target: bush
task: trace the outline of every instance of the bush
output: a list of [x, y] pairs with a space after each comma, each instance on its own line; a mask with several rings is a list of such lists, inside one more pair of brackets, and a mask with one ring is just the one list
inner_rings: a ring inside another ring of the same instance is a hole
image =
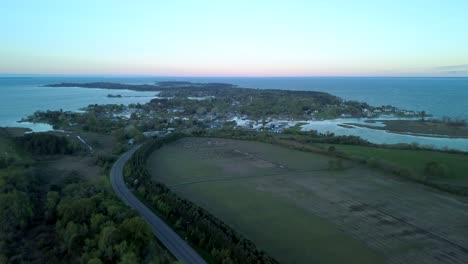
[[342, 160], [338, 158], [339, 159], [332, 159], [328, 161], [328, 166], [329, 170], [342, 170], [344, 168], [342, 162]]
[[371, 158], [367, 160], [367, 163], [370, 167], [375, 168], [380, 168], [381, 166], [381, 161], [377, 159], [373, 158]]
[[409, 169], [405, 168], [399, 168], [398, 170], [397, 168], [396, 175], [409, 178], [413, 178], [414, 177], [414, 173]]
[[435, 161], [431, 161], [425, 164], [424, 172], [427, 176], [438, 177], [445, 177], [447, 173], [445, 167], [439, 163]]

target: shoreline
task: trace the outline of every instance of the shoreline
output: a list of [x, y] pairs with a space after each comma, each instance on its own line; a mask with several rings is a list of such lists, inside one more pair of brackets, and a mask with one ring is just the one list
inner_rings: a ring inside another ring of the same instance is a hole
[[402, 119], [388, 120], [366, 120], [365, 123], [372, 124], [380, 123], [384, 125], [382, 126], [371, 125], [355, 123], [343, 123], [343, 125], [378, 130], [382, 130], [390, 133], [423, 137], [437, 138], [454, 139], [468, 139], [468, 126], [465, 125], [455, 126], [438, 121], [407, 120]]
[[[306, 110], [308, 114], [291, 114], [287, 112], [276, 112], [267, 118], [261, 119], [254, 116], [248, 117], [249, 113], [242, 115], [234, 109], [223, 113], [215, 118], [211, 116], [202, 120], [218, 120], [234, 121], [235, 125], [250, 129], [265, 129], [265, 123], [269, 126], [267, 130], [273, 133], [280, 133], [285, 129], [292, 129], [305, 131], [310, 130], [315, 130], [320, 133], [331, 133], [342, 136], [356, 136], [377, 144], [409, 144], [416, 143], [426, 146], [432, 146], [439, 149], [446, 148], [468, 151], [468, 143], [463, 142], [459, 147], [457, 143], [459, 139], [467, 139], [468, 137], [457, 137], [448, 135], [431, 134], [412, 131], [396, 131], [387, 129], [382, 123], [393, 121], [414, 121], [418, 116], [419, 112], [405, 110], [389, 106], [373, 107], [364, 103], [353, 109], [363, 109], [356, 114], [354, 118], [345, 113], [350, 105], [345, 105], [346, 101], [338, 97], [328, 93], [309, 91], [275, 90], [269, 90], [246, 88], [222, 83], [218, 84], [180, 83], [168, 82], [163, 85], [104, 83], [66, 83], [43, 85], [47, 87], [67, 87], [102, 90], [126, 90], [141, 92], [145, 89], [151, 89], [152, 93], [162, 91], [162, 96], [155, 95], [154, 98], [165, 99], [173, 99], [177, 102], [183, 103], [187, 100], [217, 100], [232, 96], [244, 95], [237, 98], [235, 103], [247, 103], [246, 96], [261, 96], [265, 93], [270, 96], [277, 95], [281, 97], [294, 96], [298, 97], [309, 96], [324, 97], [331, 100], [337, 98], [343, 101], [324, 102], [328, 105], [342, 102], [342, 105], [335, 105], [339, 115], [332, 115], [321, 110], [314, 115], [314, 109]], [[52, 127], [46, 123], [39, 122], [35, 124], [47, 124], [48, 129], [37, 130], [33, 131], [55, 131]], [[195, 115], [187, 117], [194, 119], [200, 118], [200, 116]], [[177, 111], [169, 113], [178, 116]], [[368, 107], [366, 110], [358, 107]], [[33, 124], [35, 119], [29, 119]], [[119, 104], [115, 102], [110, 105]], [[106, 103], [96, 103], [102, 105]]]

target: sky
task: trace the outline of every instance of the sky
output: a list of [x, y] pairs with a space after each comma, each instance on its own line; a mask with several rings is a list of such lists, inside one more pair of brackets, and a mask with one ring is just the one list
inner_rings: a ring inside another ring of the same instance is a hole
[[316, 1], [282, 0], [232, 0], [141, 0], [137, 1], [109, 0], [2, 0], [0, 11], [0, 75], [18, 74], [71, 75], [140, 75], [163, 76], [256, 76], [260, 77], [319, 76], [468, 76], [468, 0], [357, 0], [349, 1], [341, 0]]

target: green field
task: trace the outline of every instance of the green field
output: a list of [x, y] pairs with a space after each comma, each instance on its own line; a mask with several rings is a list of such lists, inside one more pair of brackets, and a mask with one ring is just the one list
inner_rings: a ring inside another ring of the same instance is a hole
[[[464, 246], [468, 246], [468, 233], [464, 219], [468, 219], [468, 207], [450, 196], [421, 185], [401, 180], [352, 162], [342, 161], [342, 169], [329, 169], [330, 157], [257, 142], [207, 138], [185, 138], [155, 151], [148, 161], [149, 168], [155, 180], [163, 182], [179, 195], [192, 201], [204, 208], [256, 243], [259, 248], [263, 249], [282, 263], [345, 263], [422, 262], [437, 258], [436, 254], [453, 252], [453, 260], [467, 258], [466, 252], [454, 248], [448, 241]], [[443, 239], [435, 238], [431, 232], [436, 232]]]
[[352, 156], [356, 156], [363, 157], [367, 159], [373, 158], [372, 159], [390, 162], [411, 170], [419, 174], [423, 175], [425, 166], [428, 162], [435, 161], [443, 165], [447, 172], [444, 178], [451, 180], [464, 180], [468, 181], [468, 155], [457, 154], [422, 150], [412, 150], [390, 149], [371, 147], [348, 145], [334, 145], [338, 151], [340, 151]]

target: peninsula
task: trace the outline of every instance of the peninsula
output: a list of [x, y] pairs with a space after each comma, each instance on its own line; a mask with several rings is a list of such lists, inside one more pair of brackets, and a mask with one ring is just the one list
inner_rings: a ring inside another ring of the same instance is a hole
[[401, 109], [391, 106], [371, 106], [363, 102], [344, 100], [338, 97], [324, 92], [242, 88], [232, 84], [222, 83], [198, 83], [171, 81], [157, 82], [153, 85], [147, 84], [138, 85], [100, 82], [94, 83], [71, 83], [49, 84], [48, 87], [74, 87], [112, 89], [117, 90], [121, 89], [139, 91], [152, 91], [159, 92], [158, 98], [153, 100], [150, 104], [162, 107], [171, 112], [183, 113], [185, 115], [196, 116], [200, 119], [231, 119], [237, 116], [249, 119], [265, 119], [269, 118], [291, 120], [317, 120], [354, 117], [377, 117], [382, 115], [400, 117], [417, 117], [424, 116], [424, 113]]

